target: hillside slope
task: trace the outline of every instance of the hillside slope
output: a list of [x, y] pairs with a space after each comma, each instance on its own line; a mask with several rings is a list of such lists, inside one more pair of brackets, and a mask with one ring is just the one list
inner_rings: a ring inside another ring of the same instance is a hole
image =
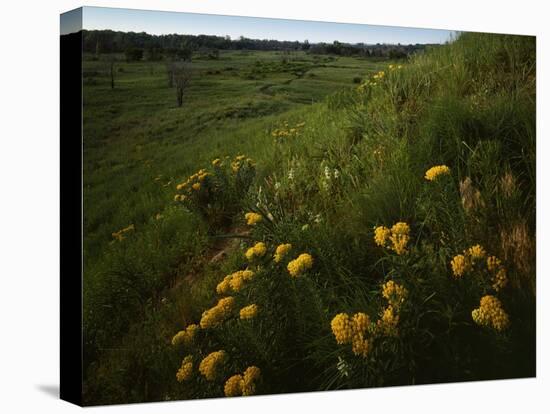
[[[318, 103], [283, 112], [244, 131], [237, 127], [213, 133], [209, 142], [197, 145], [196, 174], [183, 178], [157, 220], [142, 233], [138, 229], [129, 244], [118, 243], [105, 267], [111, 269], [109, 283], [128, 280], [126, 289], [155, 294], [140, 302], [141, 319], [112, 322], [129, 326], [129, 332], [111, 353], [106, 352], [88, 369], [87, 398], [89, 403], [122, 402], [288, 392], [534, 376], [535, 372], [535, 205], [536, 85], [534, 37], [463, 33], [456, 41], [418, 56], [406, 64], [395, 64], [366, 76], [360, 87], [339, 91]], [[161, 290], [149, 286], [151, 263], [155, 263], [154, 245], [165, 236], [177, 241], [173, 256], [162, 258], [175, 268], [171, 277], [193, 273], [193, 277], [170, 288], [168, 276]], [[236, 235], [238, 241], [219, 261], [204, 260], [210, 244], [220, 238]], [[245, 389], [234, 377], [253, 365], [262, 372], [257, 379], [249, 370]], [[182, 266], [181, 251], [187, 258]]]

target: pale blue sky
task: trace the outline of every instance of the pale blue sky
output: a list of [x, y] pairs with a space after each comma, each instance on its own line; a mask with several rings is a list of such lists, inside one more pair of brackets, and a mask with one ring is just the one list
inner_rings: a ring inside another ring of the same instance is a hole
[[150, 34], [201, 34], [225, 36], [229, 35], [233, 40], [242, 35], [249, 38], [258, 39], [296, 40], [301, 41], [308, 39], [311, 43], [339, 41], [349, 43], [357, 43], [361, 42], [370, 44], [379, 43], [403, 44], [416, 43], [442, 43], [448, 40], [453, 32], [446, 30], [408, 28], [400, 27], [304, 21], [266, 18], [259, 18], [171, 12], [92, 7], [83, 7], [83, 28], [88, 30], [99, 29], [109, 29], [117, 31], [146, 32]]

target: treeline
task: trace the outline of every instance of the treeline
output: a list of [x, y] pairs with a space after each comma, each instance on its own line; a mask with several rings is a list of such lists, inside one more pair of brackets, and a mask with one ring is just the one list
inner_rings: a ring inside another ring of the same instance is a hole
[[330, 43], [310, 43], [306, 40], [302, 42], [296, 41], [284, 41], [269, 39], [250, 39], [242, 36], [238, 39], [232, 39], [228, 36], [171, 34], [167, 35], [153, 35], [142, 32], [124, 32], [108, 30], [83, 30], [83, 48], [85, 52], [97, 55], [108, 53], [125, 53], [128, 60], [160, 60], [164, 58], [170, 59], [188, 60], [195, 51], [207, 57], [218, 58], [220, 50], [264, 50], [296, 51], [301, 50], [316, 54], [331, 54], [345, 56], [368, 56], [399, 58], [403, 58], [427, 47], [425, 44], [397, 45], [377, 44], [371, 45], [363, 43], [355, 44], [342, 43], [337, 41]]

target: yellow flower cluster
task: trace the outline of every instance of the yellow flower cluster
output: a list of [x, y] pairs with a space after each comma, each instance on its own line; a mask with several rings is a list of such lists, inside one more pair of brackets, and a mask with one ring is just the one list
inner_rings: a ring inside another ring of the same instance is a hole
[[396, 308], [399, 308], [403, 302], [404, 302], [408, 295], [408, 290], [403, 286], [396, 283], [392, 280], [391, 280], [382, 285], [382, 293], [383, 297], [387, 300], [389, 304]]
[[252, 260], [257, 257], [263, 257], [265, 254], [267, 250], [265, 243], [261, 242], [257, 242], [254, 246], [250, 248], [246, 251], [245, 256], [248, 260]]
[[291, 127], [288, 122], [284, 122], [283, 127], [273, 130], [271, 134], [274, 137], [279, 139], [292, 137], [296, 137], [300, 135], [301, 129], [305, 126], [305, 122], [298, 123]]
[[501, 260], [494, 256], [489, 256], [487, 259], [487, 268], [489, 272], [492, 276], [492, 286], [497, 292], [504, 288], [508, 284], [508, 280], [506, 270], [502, 264]]
[[305, 253], [299, 255], [296, 259], [293, 260], [288, 263], [287, 268], [291, 276], [296, 277], [303, 273], [309, 269], [313, 266], [313, 260], [312, 255]]
[[391, 304], [382, 311], [381, 318], [377, 322], [377, 327], [380, 331], [386, 335], [391, 336], [397, 336], [397, 326], [399, 322], [399, 316], [395, 308]]
[[487, 256], [487, 253], [481, 245], [477, 244], [463, 251], [463, 254], [456, 255], [450, 262], [454, 277], [459, 278], [472, 270], [475, 263], [487, 257], [486, 261], [487, 269], [491, 275], [493, 289], [498, 292], [507, 285], [508, 281], [506, 269], [502, 264], [501, 260], [494, 256]]
[[122, 241], [124, 238], [125, 233], [135, 230], [135, 228], [134, 224], [130, 224], [130, 225], [116, 232], [114, 232], [113, 231], [112, 236], [115, 240]]
[[245, 396], [254, 395], [256, 388], [256, 382], [260, 379], [261, 373], [260, 369], [255, 366], [249, 366], [245, 371], [243, 375], [243, 395]]
[[260, 369], [254, 366], [249, 366], [242, 375], [238, 374], [231, 376], [226, 382], [224, 386], [224, 390], [225, 396], [230, 397], [243, 395], [244, 396], [254, 395], [256, 388], [256, 382], [260, 379], [261, 375]]
[[230, 296], [220, 299], [214, 307], [203, 312], [200, 322], [200, 327], [205, 329], [217, 326], [228, 318], [231, 314], [235, 303], [235, 299]]
[[[398, 222], [393, 225], [391, 230], [384, 226], [379, 226], [375, 228], [374, 235], [374, 240], [377, 245], [389, 248], [396, 252], [399, 256], [407, 252], [407, 246], [409, 239], [409, 234], [410, 230], [408, 224], [404, 222]], [[392, 242], [390, 246], [388, 242]]]
[[186, 195], [176, 194], [174, 197], [174, 201], [178, 202], [182, 202], [186, 200], [187, 198], [187, 196]]
[[227, 294], [231, 290], [236, 292], [240, 290], [244, 285], [245, 281], [251, 280], [255, 275], [253, 271], [247, 269], [245, 270], [240, 270], [228, 275], [217, 285], [216, 290], [217, 294]]
[[331, 322], [331, 328], [336, 340], [339, 345], [352, 344], [352, 351], [355, 355], [365, 357], [367, 356], [370, 349], [370, 341], [366, 338], [369, 327], [371, 324], [369, 316], [365, 313], [359, 312], [351, 317], [345, 313], [340, 313], [335, 316]]
[[426, 171], [425, 175], [425, 179], [429, 181], [433, 181], [437, 180], [439, 176], [444, 175], [449, 175], [450, 173], [450, 169], [448, 166], [444, 165], [440, 165], [432, 167]]
[[496, 273], [493, 277], [493, 282], [492, 287], [498, 292], [502, 289], [508, 284], [508, 280], [506, 270], [504, 267], [501, 267]]
[[471, 271], [475, 262], [480, 260], [484, 258], [487, 254], [484, 248], [481, 245], [477, 244], [463, 251], [463, 254], [456, 255], [450, 262], [453, 274], [458, 279], [470, 271]]
[[213, 159], [211, 163], [213, 167], [220, 167], [222, 164], [222, 160], [219, 158]]
[[472, 317], [475, 323], [482, 326], [487, 326], [499, 331], [506, 329], [509, 325], [509, 317], [502, 307], [500, 300], [494, 296], [490, 295], [486, 295], [481, 298], [480, 303], [480, 307], [472, 311]]
[[190, 354], [183, 359], [181, 366], [177, 372], [176, 374], [176, 378], [178, 382], [186, 381], [190, 379], [192, 374], [193, 366], [193, 358]]
[[402, 65], [401, 64], [397, 65], [391, 64], [389, 66], [389, 70], [392, 71], [397, 69], [397, 70], [402, 68]]
[[385, 74], [385, 72], [384, 71], [381, 71], [377, 72], [374, 76], [373, 74], [373, 79], [378, 80], [380, 80], [384, 78]]
[[216, 378], [217, 373], [219, 366], [223, 364], [227, 358], [227, 354], [222, 350], [213, 352], [206, 356], [201, 362], [199, 366], [199, 371], [207, 380], [212, 381]]
[[471, 258], [472, 261], [476, 261], [482, 259], [486, 256], [486, 252], [484, 248], [481, 245], [477, 244], [467, 249], [465, 252], [466, 255]]
[[253, 167], [254, 165], [253, 160], [249, 158], [246, 158], [245, 155], [237, 155], [231, 163], [231, 168], [234, 173], [237, 173], [244, 165], [248, 165], [249, 167]]
[[[200, 169], [198, 172], [190, 176], [186, 181], [181, 183], [176, 186], [176, 190], [179, 191], [186, 190], [189, 194], [193, 190], [197, 191], [201, 189], [201, 184], [207, 177], [211, 175], [204, 169]], [[180, 200], [175, 200], [178, 201]]]
[[243, 378], [241, 374], [237, 374], [230, 377], [226, 382], [224, 386], [224, 393], [226, 397], [233, 397], [242, 395], [243, 382]]
[[454, 257], [450, 262], [453, 274], [456, 278], [460, 278], [471, 269], [471, 263], [467, 256], [460, 254]]
[[391, 235], [391, 230], [388, 228], [384, 226], [379, 226], [375, 228], [374, 235], [374, 240], [377, 245], [384, 247], [389, 239]]
[[190, 324], [186, 329], [178, 332], [172, 339], [172, 346], [176, 346], [180, 344], [188, 345], [192, 343], [197, 331], [201, 328], [196, 324]]
[[487, 259], [487, 268], [489, 272], [492, 272], [498, 269], [501, 265], [501, 260], [494, 256], [489, 256]]
[[252, 304], [245, 307], [243, 307], [240, 311], [240, 318], [241, 320], [245, 320], [254, 318], [257, 314], [258, 310], [258, 306], [256, 304]]
[[249, 212], [245, 214], [245, 218], [247, 222], [247, 225], [254, 225], [262, 221], [263, 217], [260, 214], [252, 212]]
[[284, 244], [282, 244], [277, 247], [274, 256], [274, 261], [277, 263], [281, 262], [285, 255], [292, 249], [292, 245], [288, 243]]

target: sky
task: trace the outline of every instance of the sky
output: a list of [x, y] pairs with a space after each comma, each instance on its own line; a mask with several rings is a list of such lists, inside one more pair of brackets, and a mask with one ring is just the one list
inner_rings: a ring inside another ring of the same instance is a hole
[[[310, 43], [339, 41], [346, 43], [385, 43], [389, 44], [442, 43], [448, 40], [453, 32], [446, 30], [424, 29], [358, 24], [350, 24], [263, 18], [186, 13], [92, 7], [83, 7], [82, 27], [87, 30], [102, 29], [110, 29], [116, 31], [146, 32], [150, 34], [201, 34], [227, 36], [237, 40], [240, 36], [255, 39], [269, 39], [303, 41], [307, 39]], [[74, 30], [74, 19], [70, 19], [67, 12], [61, 20], [61, 30], [63, 34]], [[65, 23], [72, 21], [72, 25]]]

